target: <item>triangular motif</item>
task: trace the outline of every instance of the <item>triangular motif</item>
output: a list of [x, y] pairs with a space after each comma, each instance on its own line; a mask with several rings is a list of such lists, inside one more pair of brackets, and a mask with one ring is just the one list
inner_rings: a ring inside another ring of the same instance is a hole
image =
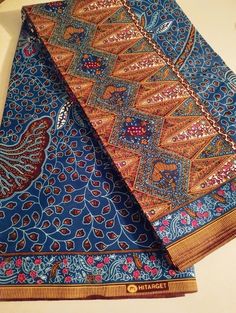
[[154, 52], [154, 50], [151, 45], [148, 44], [146, 39], [144, 38], [142, 38], [138, 41], [124, 52], [125, 53], [137, 53], [150, 52]]
[[141, 81], [149, 76], [154, 72], [158, 69], [156, 68], [162, 67], [164, 61], [155, 53], [140, 53], [136, 54], [124, 54], [119, 56], [115, 65], [113, 72], [113, 76], [114, 76], [130, 80]]
[[196, 121], [196, 118], [194, 117], [182, 117], [178, 118], [169, 116], [167, 117], [165, 117], [164, 124], [163, 124], [161, 136], [160, 141], [160, 145], [174, 142], [173, 138], [175, 134], [177, 134], [183, 129], [192, 124]]
[[[34, 24], [36, 29], [45, 40], [49, 39], [54, 30], [55, 24], [56, 24], [53, 20], [40, 15], [41, 16], [31, 13], [31, 19]], [[38, 25], [40, 26], [37, 26]]]
[[123, 8], [118, 9], [114, 14], [110, 16], [105, 20], [104, 19], [103, 24], [107, 24], [122, 23], [131, 23], [132, 21], [131, 17], [129, 15], [126, 10], [122, 7]]
[[75, 76], [70, 75], [66, 73], [64, 77], [69, 84], [72, 91], [79, 101], [81, 106], [84, 106], [87, 101], [93, 87], [94, 83], [88, 80]]
[[106, 146], [107, 151], [112, 155], [112, 158], [122, 176], [123, 177], [130, 188], [133, 189], [136, 175], [139, 165], [140, 161], [140, 157], [139, 155], [135, 155], [130, 151], [126, 149], [119, 147], [111, 145], [107, 145], [109, 146]]
[[73, 17], [78, 17], [83, 20], [92, 23], [97, 24], [101, 22], [106, 19], [118, 10], [118, 8], [122, 6], [122, 2], [120, 1], [115, 0], [105, 1], [98, 1], [94, 2], [93, 0], [82, 0], [77, 2], [72, 13]]
[[209, 141], [209, 138], [205, 139], [200, 138], [200, 139], [184, 141], [182, 142], [167, 144], [166, 145], [164, 144], [161, 146], [162, 148], [176, 153], [186, 158], [191, 159], [202, 149], [206, 146]]
[[186, 100], [170, 114], [173, 116], [202, 116], [202, 113], [200, 108], [195, 102], [192, 98], [189, 98]]
[[229, 143], [225, 141], [223, 137], [219, 135], [218, 135], [214, 137], [201, 153], [199, 157], [200, 158], [206, 158], [217, 157], [223, 155], [230, 155], [235, 153], [235, 152], [232, 148]]
[[58, 67], [63, 74], [65, 74], [71, 63], [74, 57], [74, 55], [75, 53], [65, 48], [63, 48], [56, 46], [48, 44], [47, 48], [52, 56], [55, 63], [58, 64]]
[[138, 202], [142, 207], [144, 211], [147, 215], [150, 221], [153, 221], [159, 218], [164, 215], [170, 211], [171, 211], [171, 202], [159, 198], [155, 196], [149, 195], [151, 194], [146, 194], [137, 190], [134, 190], [133, 193]]
[[[139, 91], [136, 99], [137, 99], [135, 106], [138, 110], [143, 111], [150, 114], [156, 114], [154, 115], [164, 116], [176, 107], [180, 105], [186, 97], [190, 96], [180, 87], [178, 83], [171, 81], [173, 82], [161, 82], [157, 85], [156, 83], [143, 83]], [[173, 94], [175, 96], [173, 99]]]
[[178, 77], [176, 75], [168, 65], [166, 65], [163, 67], [153, 75], [147, 80], [148, 82], [165, 81], [177, 81], [178, 79]]
[[194, 191], [196, 192], [200, 187], [202, 190], [201, 186], [201, 182], [209, 176], [213, 174], [213, 172], [217, 171], [218, 168], [225, 162], [226, 158], [227, 157], [217, 157], [219, 158], [205, 159], [197, 159], [193, 161], [192, 162], [190, 172], [190, 176], [189, 189], [190, 193], [194, 193]]
[[136, 27], [132, 24], [115, 24], [111, 25], [110, 24], [106, 25], [99, 25], [99, 32], [96, 32], [93, 40], [92, 47], [99, 50], [103, 50], [114, 54], [118, 54], [122, 51], [127, 49], [129, 47], [135, 42], [141, 38], [141, 34]]
[[104, 144], [108, 143], [111, 132], [115, 119], [115, 115], [107, 111], [105, 112], [90, 106], [85, 106], [84, 109], [85, 113], [89, 116], [90, 121], [96, 130], [99, 136], [101, 137]]

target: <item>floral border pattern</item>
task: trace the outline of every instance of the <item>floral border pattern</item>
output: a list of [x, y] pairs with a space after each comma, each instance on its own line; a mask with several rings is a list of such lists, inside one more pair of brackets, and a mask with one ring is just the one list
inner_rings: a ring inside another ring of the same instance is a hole
[[168, 246], [173, 243], [189, 234], [194, 232], [200, 228], [219, 218], [228, 212], [236, 207], [236, 179], [232, 180], [232, 181], [225, 184], [219, 188], [208, 194], [177, 210], [172, 213], [165, 216], [157, 221], [153, 223], [153, 225], [158, 235], [162, 240], [164, 245]]
[[186, 278], [194, 278], [194, 270], [191, 268], [184, 272], [178, 272], [168, 264], [163, 254], [152, 252], [140, 252], [134, 253], [130, 252], [122, 253], [111, 253], [100, 254], [67, 254], [69, 255], [58, 254], [26, 256], [0, 257], [0, 285], [32, 285], [51, 284], [55, 285], [60, 284], [92, 284], [125, 282], [139, 282], [163, 280], [181, 279]]

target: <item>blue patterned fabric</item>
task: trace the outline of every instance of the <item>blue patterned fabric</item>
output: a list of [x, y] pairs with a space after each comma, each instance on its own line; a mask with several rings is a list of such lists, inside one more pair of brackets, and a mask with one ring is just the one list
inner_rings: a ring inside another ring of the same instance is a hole
[[174, 0], [145, 1], [119, 0], [67, 0], [23, 8], [24, 21], [14, 60], [0, 134], [0, 299], [13, 299], [23, 285], [26, 294], [19, 293], [17, 299], [41, 298], [140, 297], [179, 295], [196, 290], [194, 268], [187, 268], [234, 235], [236, 196], [236, 165], [234, 149], [236, 136], [235, 121], [236, 77], [199, 34]]
[[[39, 41], [33, 38], [26, 22], [22, 29], [13, 64], [9, 89], [0, 132], [0, 153], [1, 163], [0, 168], [2, 175], [0, 179], [1, 189], [0, 216], [0, 286], [6, 285], [71, 284], [77, 285], [103, 283], [145, 282], [164, 280], [193, 279], [195, 274], [192, 268], [184, 272], [177, 272], [167, 262], [159, 241], [156, 237], [150, 225], [119, 175], [112, 165], [108, 156], [104, 151], [99, 140], [77, 102], [72, 100], [53, 65], [48, 54]], [[26, 176], [31, 169], [28, 160], [37, 168], [38, 162], [42, 168], [36, 173], [35, 179], [27, 182]], [[42, 144], [45, 148], [45, 153], [41, 155], [38, 148]], [[21, 183], [27, 184], [26, 190], [21, 190]], [[12, 178], [7, 185], [4, 175]], [[48, 125], [44, 131], [43, 124]], [[64, 110], [65, 106], [70, 109]]]
[[160, 238], [161, 238], [165, 245], [170, 245], [175, 242], [181, 239], [205, 226], [232, 211], [233, 211], [236, 206], [236, 181], [235, 179], [230, 182], [225, 184], [207, 195], [197, 199], [188, 205], [184, 206], [170, 214], [169, 214], [153, 223], [153, 227], [154, 226]]
[[[236, 76], [227, 66], [221, 58], [214, 51], [194, 27], [175, 0], [141, 0], [135, 1], [129, 0], [127, 1], [140, 21], [144, 21], [144, 29], [149, 32], [153, 39], [161, 49], [172, 61], [178, 67], [180, 72], [189, 83], [214, 119], [229, 136], [235, 141], [236, 139], [235, 107], [236, 99]], [[178, 64], [178, 60], [182, 57], [185, 51], [187, 51], [182, 63]]]

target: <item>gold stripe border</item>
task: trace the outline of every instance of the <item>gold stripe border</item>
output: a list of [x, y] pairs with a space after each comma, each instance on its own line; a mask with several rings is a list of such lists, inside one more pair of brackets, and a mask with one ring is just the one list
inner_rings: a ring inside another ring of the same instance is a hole
[[162, 281], [150, 282], [154, 284], [168, 283], [168, 289], [164, 290], [159, 290], [144, 292], [128, 293], [128, 285], [144, 285], [149, 283], [131, 283], [110, 285], [106, 284], [81, 286], [32, 286], [0, 286], [0, 301], [19, 300], [46, 300], [87, 299], [108, 299], [131, 298], [156, 298], [171, 297], [182, 296], [186, 293], [192, 293], [197, 291], [196, 279], [188, 279], [184, 280]]
[[146, 248], [144, 249], [136, 249], [130, 250], [132, 249], [124, 250], [113, 250], [93, 251], [54, 251], [30, 252], [14, 252], [0, 253], [0, 257], [29, 256], [34, 256], [39, 255], [37, 256], [44, 255], [88, 255], [86, 256], [95, 255], [100, 255], [119, 254], [123, 254], [144, 253], [155, 253], [160, 254], [162, 249], [158, 248]]
[[181, 239], [167, 248], [169, 258], [176, 268], [182, 271], [199, 261], [212, 252], [225, 244], [236, 237], [236, 208], [230, 212], [222, 216], [216, 220], [209, 224], [201, 228], [195, 232]]

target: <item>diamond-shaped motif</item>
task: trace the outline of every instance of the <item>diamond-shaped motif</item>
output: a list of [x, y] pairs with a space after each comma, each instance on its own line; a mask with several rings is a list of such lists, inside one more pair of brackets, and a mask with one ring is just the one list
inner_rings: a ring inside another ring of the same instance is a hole
[[139, 173], [136, 182], [135, 187], [139, 189], [142, 188], [146, 192], [153, 195], [175, 202], [175, 205], [182, 203], [190, 198], [187, 195], [188, 183], [186, 180], [186, 174], [189, 170], [189, 161], [174, 154], [174, 155], [165, 152], [161, 150], [152, 154], [148, 154], [143, 157], [140, 164]]
[[45, 13], [47, 13], [53, 16], [55, 15], [56, 16], [59, 14], [63, 14], [67, 6], [67, 3], [63, 1], [55, 1], [57, 2], [52, 2], [44, 4], [45, 5], [40, 6], [41, 11]]
[[76, 44], [80, 44], [83, 39], [84, 39], [85, 35], [85, 31], [83, 27], [76, 28], [70, 25], [66, 27], [65, 31], [63, 36], [65, 40], [67, 40], [68, 43]]
[[84, 47], [89, 40], [89, 39], [92, 35], [95, 29], [95, 27], [88, 27], [87, 24], [82, 21], [75, 20], [70, 18], [63, 23], [58, 23], [56, 27], [53, 32], [53, 34], [50, 39], [50, 43], [53, 44], [66, 47], [67, 49], [71, 48], [73, 51], [77, 51], [80, 52]]
[[79, 63], [78, 68], [82, 70], [84, 73], [92, 75], [99, 75], [103, 73], [106, 67], [106, 65], [103, 59], [93, 54], [84, 54], [80, 60], [80, 65]]
[[71, 65], [70, 69], [74, 76], [75, 75], [81, 75], [90, 79], [100, 81], [106, 77], [109, 73], [111, 71], [111, 67], [114, 60], [112, 55], [104, 55], [104, 53], [101, 53], [92, 49], [87, 49], [85, 54], [81, 50], [78, 54], [77, 59], [76, 57]]
[[137, 84], [123, 81], [117, 79], [109, 78], [103, 83], [100, 82], [96, 84], [93, 90], [93, 93], [90, 99], [89, 104], [93, 106], [104, 108], [110, 110], [119, 114], [123, 108], [131, 106], [135, 99], [136, 92], [138, 88]]
[[150, 139], [153, 133], [153, 129], [154, 123], [153, 121], [144, 120], [136, 117], [127, 117], [123, 123], [122, 128], [121, 139], [128, 142], [136, 144], [148, 145], [150, 141]]
[[159, 117], [155, 117], [151, 118], [143, 114], [139, 114], [135, 111], [132, 115], [132, 110], [131, 112], [123, 114], [122, 118], [117, 119], [110, 141], [111, 143], [120, 145], [125, 146], [132, 149], [144, 149], [148, 147], [152, 147], [157, 144], [159, 136], [162, 123], [162, 119]]

